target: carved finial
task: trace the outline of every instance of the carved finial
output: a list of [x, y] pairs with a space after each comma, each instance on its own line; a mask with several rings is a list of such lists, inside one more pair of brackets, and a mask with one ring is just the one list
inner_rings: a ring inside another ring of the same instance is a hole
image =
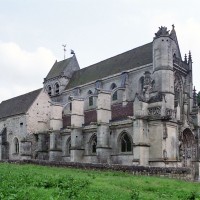
[[169, 30], [167, 30], [167, 27], [165, 27], [161, 26], [160, 28], [159, 26], [159, 29], [157, 33], [155, 33], [155, 37], [156, 36], [155, 38], [159, 38], [157, 37], [164, 36], [169, 36]]
[[193, 107], [196, 107], [197, 105], [197, 95], [196, 90], [194, 85], [193, 94]]
[[188, 62], [192, 61], [191, 51], [189, 51], [188, 60]]
[[172, 28], [174, 31], [175, 27], [175, 26], [176, 25], [172, 24]]
[[187, 63], [187, 55], [185, 53], [184, 62]]

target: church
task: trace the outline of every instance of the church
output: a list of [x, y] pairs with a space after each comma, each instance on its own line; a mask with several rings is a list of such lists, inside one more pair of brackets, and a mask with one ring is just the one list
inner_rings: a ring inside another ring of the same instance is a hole
[[87, 163], [102, 163], [124, 165], [133, 165], [163, 167], [188, 167], [198, 171], [199, 161], [199, 142], [200, 110], [197, 104], [197, 95], [193, 86], [192, 67], [192, 57], [190, 52], [182, 58], [175, 29], [169, 30], [165, 27], [161, 26], [150, 43], [146, 44], [87, 67], [80, 69], [76, 56], [73, 51], [71, 57], [59, 62], [55, 62], [43, 82], [43, 88], [2, 102], [0, 106], [0, 160], [42, 160]]

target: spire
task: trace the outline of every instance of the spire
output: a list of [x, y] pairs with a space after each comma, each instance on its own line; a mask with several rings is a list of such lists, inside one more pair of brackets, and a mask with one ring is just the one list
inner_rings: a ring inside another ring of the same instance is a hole
[[175, 25], [173, 23], [172, 28], [172, 29], [170, 33], [170, 38], [174, 40], [176, 42], [177, 42], [177, 38], [175, 29]]
[[196, 90], [194, 85], [193, 94], [193, 107], [196, 107], [197, 105], [197, 95]]
[[189, 51], [188, 59], [188, 63], [191, 62], [192, 62], [192, 60], [191, 51]]
[[187, 55], [185, 53], [184, 62], [187, 63]]

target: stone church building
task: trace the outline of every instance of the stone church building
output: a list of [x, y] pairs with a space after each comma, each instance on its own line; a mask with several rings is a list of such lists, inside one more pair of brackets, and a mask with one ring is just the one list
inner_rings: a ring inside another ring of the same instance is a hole
[[198, 169], [199, 161], [199, 137], [200, 115], [197, 103], [196, 92], [193, 88], [192, 67], [192, 58], [190, 53], [182, 59], [174, 26], [170, 32], [166, 27], [160, 27], [152, 42], [94, 64], [85, 68], [80, 69], [75, 53], [71, 57], [60, 62], [56, 61], [44, 80], [44, 88], [4, 101], [0, 105], [0, 160], [7, 159], [33, 159], [68, 162], [95, 163], [101, 163], [129, 165], [180, 167], [190, 167]]

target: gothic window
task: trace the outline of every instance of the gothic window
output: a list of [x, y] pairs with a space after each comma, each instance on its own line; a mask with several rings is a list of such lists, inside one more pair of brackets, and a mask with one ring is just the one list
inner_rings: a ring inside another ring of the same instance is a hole
[[97, 137], [95, 133], [91, 138], [90, 141], [90, 150], [92, 154], [96, 154], [97, 141]]
[[123, 133], [121, 137], [120, 144], [121, 142], [121, 152], [131, 152], [132, 150], [132, 143], [131, 138], [127, 133]]
[[55, 85], [55, 94], [57, 94], [58, 95], [60, 91], [59, 90], [59, 84], [57, 82]]
[[112, 97], [113, 102], [114, 101], [118, 99], [117, 95], [117, 91], [115, 91]]
[[52, 89], [50, 85], [48, 87], [48, 95], [51, 96], [52, 94]]
[[92, 106], [93, 104], [93, 97], [91, 95], [89, 98], [89, 106]]
[[89, 106], [92, 106], [93, 104], [93, 96], [89, 96], [92, 95], [92, 91], [90, 90], [88, 91], [89, 99]]
[[68, 99], [69, 105], [69, 109], [71, 112], [72, 108], [71, 97], [69, 95]]
[[13, 141], [14, 145], [14, 152], [15, 154], [19, 154], [19, 140], [16, 138], [15, 137]]
[[66, 155], [69, 156], [70, 156], [71, 146], [71, 137], [69, 137], [66, 143]]
[[4, 128], [1, 134], [2, 134], [2, 143], [4, 146], [7, 142], [7, 130], [8, 129]]
[[[118, 99], [118, 96], [117, 91], [115, 91], [112, 96], [112, 100], [114, 101]], [[112, 83], [110, 88], [112, 89], [110, 90], [115, 90], [113, 89], [117, 88], [117, 85], [114, 83]]]
[[143, 93], [144, 85], [144, 77], [142, 76], [139, 80], [139, 92], [142, 93]]
[[70, 111], [72, 111], [72, 103], [70, 101], [69, 106]]
[[115, 83], [112, 83], [110, 89], [111, 87], [111, 90], [115, 89], [117, 86]]

